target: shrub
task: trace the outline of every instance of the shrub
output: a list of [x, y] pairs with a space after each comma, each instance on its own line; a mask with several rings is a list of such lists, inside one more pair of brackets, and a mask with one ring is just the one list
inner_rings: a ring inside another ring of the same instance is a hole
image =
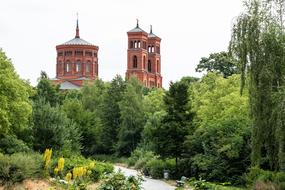
[[28, 178], [36, 178], [41, 177], [43, 165], [42, 164], [42, 156], [38, 154], [32, 153], [34, 154], [22, 153], [15, 153], [17, 154], [9, 155], [11, 156], [7, 155], [0, 154], [0, 184], [12, 184], [16, 182], [20, 182]]
[[[171, 176], [168, 176], [172, 179], [179, 179], [183, 176], [186, 175], [178, 171], [176, 171], [176, 164], [175, 159], [168, 159], [164, 162], [166, 162], [165, 165], [165, 169], [169, 171], [169, 175]], [[180, 165], [179, 164], [178, 169], [180, 169]], [[182, 165], [181, 167], [183, 167]]]
[[127, 162], [128, 164], [128, 166], [134, 166], [138, 160], [142, 157], [143, 157], [143, 152], [145, 152], [141, 149], [135, 149], [131, 154], [131, 156], [129, 158]]
[[166, 170], [166, 164], [163, 160], [157, 159], [153, 159], [148, 162], [147, 161], [146, 168], [151, 176], [156, 179], [163, 178], [163, 172], [165, 168]]
[[97, 182], [103, 175], [104, 174], [108, 174], [112, 173], [114, 169], [113, 165], [109, 164], [110, 163], [97, 162], [94, 168], [91, 169], [90, 179], [94, 182]]
[[127, 178], [119, 171], [120, 172], [114, 173], [113, 173], [106, 178], [100, 186], [99, 189], [102, 190], [113, 190], [111, 189], [118, 190], [124, 190], [128, 189], [137, 190], [141, 190], [141, 186], [142, 178], [140, 177], [131, 176]]
[[136, 162], [134, 167], [136, 168], [134, 169], [143, 169], [146, 165], [149, 160], [150, 159], [145, 158], [141, 158]]
[[153, 159], [156, 159], [157, 157], [153, 152], [149, 151], [145, 151], [141, 156], [136, 162], [135, 165], [135, 169], [142, 169], [146, 166], [147, 162]]
[[127, 162], [128, 164], [128, 166], [134, 166], [136, 170], [137, 169], [141, 169], [145, 171], [147, 162], [148, 162], [153, 159], [157, 159], [159, 157], [155, 155], [154, 152], [148, 151], [143, 150], [138, 148], [133, 151]]
[[4, 136], [0, 135], [0, 152], [2, 152], [8, 154], [12, 154], [18, 152], [29, 152], [31, 151], [29, 147], [21, 140], [16, 137], [17, 136], [11, 135], [6, 135]]
[[[91, 159], [87, 159], [82, 156], [72, 156], [74, 157], [64, 158], [64, 167], [62, 173], [62, 177], [67, 175], [70, 171], [72, 174], [73, 169], [75, 168], [82, 167], [86, 168], [89, 172], [88, 173], [89, 180], [96, 182], [104, 175], [102, 174], [107, 174], [112, 173], [114, 169], [113, 165], [109, 163], [99, 162]], [[52, 176], [54, 175], [54, 168], [56, 168], [58, 163], [57, 162], [58, 159], [53, 159], [51, 165], [50, 171], [49, 171]], [[92, 164], [92, 168], [91, 166]]]
[[256, 189], [260, 189], [264, 188], [264, 189], [272, 187], [274, 187], [277, 189], [285, 189], [285, 173], [283, 172], [278, 172], [266, 171], [256, 167], [252, 167], [254, 168], [250, 168], [248, 173], [244, 175], [248, 186], [252, 186]]

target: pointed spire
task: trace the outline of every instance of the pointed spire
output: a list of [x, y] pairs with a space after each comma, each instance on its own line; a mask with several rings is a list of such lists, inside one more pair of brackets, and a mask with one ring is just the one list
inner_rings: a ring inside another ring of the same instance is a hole
[[135, 27], [139, 28], [139, 20], [137, 19], [136, 18], [137, 22], [137, 26]]
[[78, 17], [78, 12], [77, 15], [77, 23], [76, 30], [76, 34], [75, 38], [80, 38], [79, 31]]
[[152, 34], [152, 25], [150, 25], [150, 34]]

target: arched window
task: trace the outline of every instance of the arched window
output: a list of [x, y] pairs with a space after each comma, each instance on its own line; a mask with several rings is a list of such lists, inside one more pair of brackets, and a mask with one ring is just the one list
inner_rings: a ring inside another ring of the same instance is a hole
[[151, 50], [151, 47], [149, 45], [148, 47], [148, 51], [150, 54]]
[[159, 60], [157, 60], [157, 71], [159, 74], [159, 69], [160, 65], [159, 64]]
[[151, 72], [151, 62], [152, 61], [148, 60], [148, 72]]
[[137, 55], [133, 56], [133, 68], [137, 68], [137, 56], [135, 56]]
[[91, 62], [89, 61], [87, 61], [85, 68], [85, 72], [89, 74], [90, 72]]
[[138, 42], [138, 48], [142, 47], [141, 46], [141, 44], [139, 40]]
[[67, 61], [65, 66], [66, 70], [66, 72], [70, 72], [71, 70], [71, 65], [70, 61]]
[[134, 44], [133, 45], [133, 41], [130, 41], [130, 48], [133, 48]]
[[154, 53], [154, 46], [151, 47], [151, 52]]
[[76, 65], [76, 72], [80, 72], [81, 70], [81, 64], [80, 60], [77, 60]]
[[144, 69], [146, 69], [146, 57], [144, 55], [143, 59]]
[[134, 41], [134, 48], [137, 48], [137, 41]]

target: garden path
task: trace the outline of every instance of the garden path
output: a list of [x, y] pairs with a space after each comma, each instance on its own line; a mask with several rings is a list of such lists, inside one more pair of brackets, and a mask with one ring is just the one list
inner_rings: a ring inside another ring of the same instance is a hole
[[[143, 177], [144, 181], [143, 180], [142, 186], [144, 190], [174, 190], [176, 187], [170, 185], [163, 181], [149, 178]], [[138, 171], [131, 169], [120, 166], [115, 166], [115, 171], [118, 171], [120, 169], [125, 176], [137, 176], [139, 174]]]

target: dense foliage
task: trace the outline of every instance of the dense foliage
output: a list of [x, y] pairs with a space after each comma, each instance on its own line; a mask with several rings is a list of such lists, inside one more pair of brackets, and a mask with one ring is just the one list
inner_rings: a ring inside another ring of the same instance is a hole
[[206, 76], [198, 83], [194, 84], [192, 88], [190, 88], [193, 98], [193, 110], [196, 114], [195, 121], [195, 130], [192, 135], [188, 135], [186, 142], [187, 148], [187, 154], [191, 161], [192, 175], [214, 181], [231, 181], [237, 183], [242, 179], [238, 178], [245, 172], [250, 162], [249, 156], [250, 152], [249, 142], [250, 138], [250, 121], [248, 113], [248, 96], [245, 94], [240, 97], [239, 90], [240, 84], [239, 79], [239, 75], [232, 75], [226, 79], [214, 73], [210, 73]]
[[0, 150], [4, 151], [13, 152], [10, 148], [14, 146], [22, 150], [26, 149], [24, 143], [21, 141], [25, 139], [23, 136], [28, 128], [29, 128], [28, 124], [29, 118], [32, 112], [31, 102], [28, 98], [34, 93], [31, 87], [27, 82], [20, 79], [16, 73], [14, 68], [11, 62], [7, 57], [4, 52], [0, 48]]
[[[62, 177], [63, 172], [69, 180], [72, 168], [77, 175], [88, 176], [81, 161], [90, 162], [81, 156], [95, 157], [101, 154], [116, 156], [130, 156], [128, 163], [132, 166], [155, 178], [162, 178], [164, 170], [168, 170], [171, 178], [179, 179], [183, 176], [198, 178], [196, 185], [203, 186], [204, 180], [222, 183], [253, 186], [257, 189], [271, 187], [284, 188], [285, 153], [285, 36], [283, 21], [285, 1], [273, 0], [269, 1], [249, 0], [245, 2], [246, 10], [236, 19], [228, 52], [213, 53], [207, 58], [202, 58], [196, 69], [198, 72], [207, 71], [202, 78], [184, 77], [177, 81], [170, 83], [169, 89], [145, 88], [135, 77], [125, 81], [121, 76], [116, 76], [110, 83], [97, 79], [91, 83], [87, 83], [79, 90], [62, 91], [50, 81], [46, 73], [42, 72], [37, 85], [34, 89], [26, 82], [18, 77], [10, 61], [1, 49], [0, 57], [0, 152], [6, 155], [0, 155], [0, 182], [21, 180], [30, 174], [24, 172], [20, 175], [17, 171], [24, 170], [24, 163], [15, 152], [24, 152], [28, 162], [38, 167], [37, 163], [31, 161], [30, 152], [35, 151], [43, 152], [47, 148], [52, 148], [54, 152], [61, 160], [53, 160], [48, 174]], [[139, 188], [140, 181], [135, 178], [125, 178], [120, 173], [109, 176], [102, 185], [101, 190], [119, 185], [125, 188], [132, 186]], [[112, 167], [99, 163], [96, 168], [91, 168], [87, 179], [98, 180], [102, 173], [111, 171]], [[62, 155], [65, 159], [65, 168], [62, 170]], [[35, 168], [29, 168], [34, 174], [39, 171]], [[205, 182], [206, 186], [213, 185]], [[79, 184], [83, 181], [75, 180]]]
[[221, 74], [226, 78], [234, 74], [238, 74], [239, 72], [238, 61], [233, 58], [228, 52], [222, 52], [218, 53], [213, 53], [208, 56], [210, 57], [202, 57], [199, 63], [196, 68], [196, 72], [200, 72], [204, 71], [211, 72], [216, 72]]
[[242, 70], [242, 89], [247, 79], [249, 86], [250, 111], [252, 119], [252, 165], [265, 169], [281, 171], [285, 172], [285, 163], [284, 158], [285, 153], [284, 130], [284, 117], [282, 115], [284, 108], [282, 103], [284, 98], [283, 90], [285, 85], [284, 81], [285, 71], [285, 35], [282, 18], [284, 14], [284, 1], [265, 1], [249, 0], [247, 3], [247, 8], [245, 12], [239, 16], [233, 28], [233, 33], [230, 47], [233, 55], [239, 60]]

